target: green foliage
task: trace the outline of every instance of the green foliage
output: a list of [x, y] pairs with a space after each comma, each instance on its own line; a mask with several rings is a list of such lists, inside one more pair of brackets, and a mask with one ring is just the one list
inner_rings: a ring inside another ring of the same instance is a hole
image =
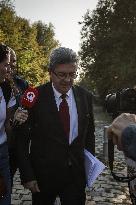
[[53, 37], [55, 36], [54, 29], [53, 25], [50, 22], [49, 25], [45, 24], [40, 21], [39, 21], [35, 23], [34, 22], [33, 26], [36, 30], [37, 32], [36, 39], [39, 46], [41, 47], [43, 55], [46, 56], [44, 63], [44, 67], [47, 68], [48, 63], [49, 55], [52, 49], [58, 46], [59, 44], [59, 42]]
[[98, 4], [96, 8], [93, 12], [88, 11], [85, 15], [82, 23], [81, 38], [81, 49], [79, 53], [81, 58], [81, 65], [86, 73], [87, 71], [87, 78], [85, 77], [84, 81], [90, 82], [90, 84], [103, 98], [108, 92], [115, 91], [121, 88], [128, 87], [132, 87], [135, 85], [136, 73], [135, 64], [136, 66], [136, 43], [135, 45], [136, 37], [136, 1], [130, 0], [124, 0], [123, 2], [120, 0], [99, 0]]
[[4, 42], [5, 36], [2, 30], [0, 28], [0, 42]]
[[29, 83], [33, 85], [37, 85], [43, 83], [47, 80], [49, 80], [47, 64], [48, 66], [48, 61], [51, 50], [59, 45], [59, 42], [55, 39], [54, 28], [52, 24], [51, 23], [48, 25], [39, 21], [40, 22], [35, 22], [32, 24], [26, 19], [20, 17], [16, 15], [15, 9], [11, 0], [4, 0], [0, 2], [0, 42], [2, 42], [6, 43], [10, 47], [14, 49], [17, 55], [18, 63], [18, 73], [24, 77]]

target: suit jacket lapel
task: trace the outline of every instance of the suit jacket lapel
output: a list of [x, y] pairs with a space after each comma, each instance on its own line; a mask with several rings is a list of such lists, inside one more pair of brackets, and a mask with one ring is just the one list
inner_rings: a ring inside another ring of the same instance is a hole
[[77, 87], [75, 86], [74, 85], [73, 90], [74, 95], [77, 108], [78, 118], [78, 136], [81, 136], [82, 130], [83, 111], [81, 99], [82, 99], [80, 95], [80, 93]]

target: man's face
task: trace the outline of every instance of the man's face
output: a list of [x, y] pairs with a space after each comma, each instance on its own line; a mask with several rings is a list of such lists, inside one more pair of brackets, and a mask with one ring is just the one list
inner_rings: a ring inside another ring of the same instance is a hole
[[15, 73], [16, 71], [16, 61], [17, 61], [15, 52], [12, 51], [10, 55], [10, 64], [12, 72]]
[[0, 63], [0, 82], [3, 82], [6, 77], [7, 73], [10, 72], [10, 63], [9, 65], [10, 61], [10, 55], [6, 55], [8, 56]]
[[16, 73], [16, 55], [14, 51], [11, 51], [10, 54], [10, 64], [9, 62], [10, 66], [10, 69], [7, 73], [6, 78], [7, 80], [12, 81], [13, 79], [13, 77]]
[[63, 94], [67, 93], [69, 91], [73, 84], [75, 76], [76, 76], [77, 65], [74, 63], [70, 63], [66, 64], [61, 64], [56, 66], [55, 70], [50, 72], [50, 76], [51, 80], [52, 81], [54, 86], [57, 91]]

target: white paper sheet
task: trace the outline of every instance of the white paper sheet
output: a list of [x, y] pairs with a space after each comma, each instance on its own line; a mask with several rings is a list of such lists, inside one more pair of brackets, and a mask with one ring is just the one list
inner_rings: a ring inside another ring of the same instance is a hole
[[90, 188], [91, 188], [96, 179], [103, 170], [104, 170], [105, 166], [104, 164], [95, 157], [88, 151], [85, 148], [84, 152], [85, 156], [85, 169], [87, 182], [87, 186]]

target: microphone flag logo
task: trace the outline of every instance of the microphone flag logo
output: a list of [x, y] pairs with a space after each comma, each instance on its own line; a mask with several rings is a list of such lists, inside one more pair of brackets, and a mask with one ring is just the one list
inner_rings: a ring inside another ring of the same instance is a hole
[[30, 87], [24, 92], [24, 93], [21, 98], [21, 106], [27, 109], [32, 108], [36, 101], [38, 97], [38, 90], [36, 88]]

